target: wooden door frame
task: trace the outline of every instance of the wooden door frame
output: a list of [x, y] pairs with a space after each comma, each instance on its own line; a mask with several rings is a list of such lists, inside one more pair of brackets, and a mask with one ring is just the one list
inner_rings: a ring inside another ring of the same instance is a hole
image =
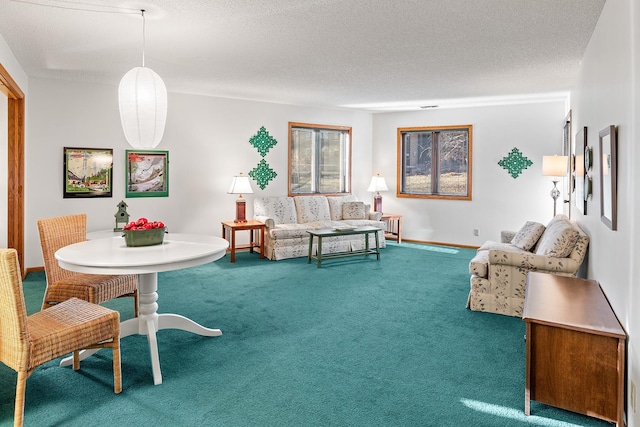
[[7, 170], [8, 192], [7, 246], [17, 250], [22, 276], [24, 277], [25, 268], [24, 263], [24, 170], [25, 166], [24, 157], [24, 149], [25, 131], [24, 124], [25, 102], [25, 95], [4, 67], [0, 63], [0, 91], [8, 97], [8, 166]]

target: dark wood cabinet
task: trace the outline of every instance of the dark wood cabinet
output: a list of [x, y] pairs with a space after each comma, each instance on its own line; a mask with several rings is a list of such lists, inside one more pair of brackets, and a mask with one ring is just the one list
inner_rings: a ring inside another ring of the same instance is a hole
[[526, 368], [525, 413], [529, 415], [532, 400], [613, 422], [624, 427], [624, 402], [626, 334], [597, 281], [533, 272], [528, 273], [523, 319], [526, 323]]

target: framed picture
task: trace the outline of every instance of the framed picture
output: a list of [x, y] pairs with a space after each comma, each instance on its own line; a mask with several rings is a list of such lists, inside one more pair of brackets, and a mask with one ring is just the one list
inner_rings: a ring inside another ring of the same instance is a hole
[[574, 200], [577, 208], [583, 215], [587, 215], [588, 199], [590, 195], [590, 179], [588, 175], [590, 168], [586, 168], [588, 152], [587, 141], [587, 127], [583, 127], [575, 136], [575, 151], [574, 164], [575, 194]]
[[616, 129], [612, 124], [599, 132], [599, 146], [600, 154], [599, 158], [600, 168], [600, 195], [601, 217], [602, 222], [613, 230], [617, 230], [617, 148]]
[[168, 151], [142, 150], [126, 150], [126, 197], [168, 197], [169, 171], [169, 160]]
[[80, 198], [103, 197], [112, 197], [112, 179], [113, 149], [64, 147], [64, 168], [63, 198]]
[[[572, 111], [569, 111], [564, 121], [563, 132], [563, 138], [562, 155], [567, 157], [567, 161], [568, 179], [562, 179], [561, 185], [562, 187], [561, 193], [564, 201], [570, 201], [573, 193], [575, 193], [575, 181], [574, 177], [575, 173], [574, 153], [572, 149], [571, 139], [572, 131]], [[571, 203], [568, 204], [568, 215], [571, 216]], [[573, 194], [573, 195], [575, 199], [575, 194]]]

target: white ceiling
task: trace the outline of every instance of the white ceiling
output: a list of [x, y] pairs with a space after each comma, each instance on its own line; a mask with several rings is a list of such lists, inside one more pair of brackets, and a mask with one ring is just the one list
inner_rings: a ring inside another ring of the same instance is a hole
[[540, 99], [563, 95], [573, 87], [580, 61], [606, 0], [149, 0], [139, 1], [75, 0], [0, 0], [0, 32], [28, 75], [36, 77], [116, 84], [129, 69], [142, 64], [142, 19], [139, 9], [146, 9], [146, 65], [156, 71], [165, 81], [168, 91], [322, 107], [352, 107], [381, 110], [416, 108], [426, 105], [446, 106], [463, 100], [467, 104], [507, 101], [525, 96]]

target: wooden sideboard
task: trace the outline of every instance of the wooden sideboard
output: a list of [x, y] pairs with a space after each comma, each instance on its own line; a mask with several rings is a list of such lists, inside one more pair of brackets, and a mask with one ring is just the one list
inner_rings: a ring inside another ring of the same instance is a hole
[[531, 400], [613, 422], [618, 426], [624, 426], [624, 403], [626, 334], [597, 281], [533, 272], [528, 273], [523, 319], [526, 323], [526, 365], [525, 414], [530, 416]]

